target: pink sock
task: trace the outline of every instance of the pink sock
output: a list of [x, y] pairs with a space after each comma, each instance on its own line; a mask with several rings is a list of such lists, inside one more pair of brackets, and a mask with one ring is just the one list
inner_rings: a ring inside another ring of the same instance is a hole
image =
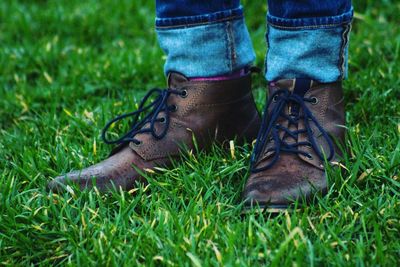
[[241, 70], [235, 72], [231, 74], [224, 75], [211, 77], [199, 77], [189, 78], [190, 81], [220, 81], [232, 79], [237, 78], [239, 78], [245, 75], [246, 73], [245, 69], [241, 69]]

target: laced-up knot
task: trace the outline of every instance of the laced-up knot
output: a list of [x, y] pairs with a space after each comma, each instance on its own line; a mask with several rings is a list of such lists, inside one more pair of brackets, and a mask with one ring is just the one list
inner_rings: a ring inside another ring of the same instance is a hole
[[[266, 170], [274, 165], [278, 160], [281, 152], [291, 153], [301, 155], [311, 159], [312, 155], [301, 149], [304, 147], [310, 147], [317, 155], [322, 160], [324, 160], [324, 154], [317, 143], [315, 136], [311, 128], [313, 123], [329, 146], [329, 153], [326, 159], [329, 161], [334, 157], [334, 148], [333, 143], [328, 134], [319, 123], [305, 103], [308, 102], [317, 105], [318, 99], [314, 97], [304, 97], [292, 92], [287, 89], [279, 89], [272, 94], [269, 98], [265, 108], [261, 126], [251, 159], [251, 172], [255, 173]], [[261, 156], [269, 153], [272, 158], [266, 165], [256, 168], [257, 163]], [[306, 134], [307, 137], [306, 141], [298, 142], [298, 134]], [[284, 121], [288, 122], [288, 126], [286, 127], [278, 123], [278, 118], [283, 118]], [[298, 129], [299, 121], [303, 121], [304, 129]], [[265, 146], [272, 141], [273, 145], [265, 151]], [[289, 137], [296, 141], [290, 143], [285, 140]], [[272, 102], [274, 105], [269, 114], [267, 114]], [[286, 114], [285, 110], [290, 106], [290, 113]], [[296, 126], [296, 130], [290, 130], [292, 125]]]
[[[102, 135], [101, 136], [104, 142], [108, 144], [123, 144], [131, 142], [137, 145], [141, 145], [141, 141], [135, 138], [136, 135], [144, 133], [148, 133], [157, 139], [162, 139], [167, 133], [170, 123], [170, 113], [177, 111], [177, 106], [173, 104], [168, 105], [168, 100], [171, 95], [177, 95], [183, 98], [187, 96], [187, 90], [165, 89], [153, 88], [142, 99], [137, 110], [132, 112], [120, 115], [111, 120], [107, 123], [102, 131]], [[132, 120], [130, 130], [121, 136], [114, 140], [107, 139], [107, 132], [113, 124], [121, 121], [126, 118], [131, 118]], [[155, 124], [159, 123], [161, 130], [156, 131]], [[149, 99], [154, 96], [156, 98], [150, 102]], [[143, 118], [139, 118], [141, 114]], [[163, 113], [162, 117], [159, 115]]]

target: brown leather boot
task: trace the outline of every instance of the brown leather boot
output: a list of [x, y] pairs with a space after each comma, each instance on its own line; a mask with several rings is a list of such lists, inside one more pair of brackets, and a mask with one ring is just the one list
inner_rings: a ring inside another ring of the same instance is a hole
[[[145, 181], [139, 172], [159, 166], [168, 166], [173, 158], [179, 158], [182, 149], [194, 149], [193, 136], [196, 140], [198, 149], [209, 149], [213, 142], [221, 142], [234, 139], [251, 141], [256, 138], [260, 123], [260, 117], [256, 109], [251, 90], [251, 74], [249, 73], [243, 77], [235, 79], [220, 81], [190, 81], [182, 75], [177, 73], [171, 73], [168, 79], [169, 89], [152, 89], [144, 98], [137, 111], [120, 116], [109, 122], [103, 131], [103, 139], [108, 143], [118, 145], [110, 157], [103, 161], [80, 171], [74, 171], [56, 178], [47, 185], [53, 191], [59, 191], [64, 189], [66, 184], [72, 182], [78, 184], [81, 189], [93, 187], [94, 183], [100, 192], [108, 191], [114, 187], [126, 190], [134, 188], [136, 181]], [[134, 120], [131, 129], [118, 140], [111, 141], [106, 138], [106, 132], [110, 125], [130, 116]], [[152, 97], [156, 97], [153, 102], [146, 104]]]
[[297, 199], [309, 199], [317, 192], [327, 192], [327, 183], [325, 171], [325, 162], [337, 163], [340, 152], [336, 144], [337, 140], [343, 144], [345, 131], [344, 105], [341, 82], [324, 84], [305, 79], [295, 79], [291, 80], [281, 80], [269, 85], [269, 99], [264, 114], [263, 120], [252, 157], [251, 173], [244, 190], [244, 196], [246, 208], [257, 205], [272, 212], [278, 210], [286, 208]]

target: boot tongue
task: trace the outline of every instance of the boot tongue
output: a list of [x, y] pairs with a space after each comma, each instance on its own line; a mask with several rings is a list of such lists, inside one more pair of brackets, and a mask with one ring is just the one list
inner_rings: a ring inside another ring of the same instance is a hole
[[312, 79], [301, 78], [298, 78], [294, 79], [285, 79], [279, 80], [275, 82], [270, 82], [269, 85], [271, 92], [270, 90], [270, 94], [279, 89], [287, 89], [291, 92], [300, 96], [303, 97], [311, 87], [312, 83]]
[[186, 77], [182, 74], [177, 72], [170, 72], [168, 75], [167, 79], [168, 81], [168, 87], [171, 88], [176, 88], [180, 87], [181, 84], [188, 81], [188, 78]]
[[287, 89], [290, 91], [292, 91], [295, 83], [295, 79], [283, 79], [281, 80], [269, 82], [269, 88], [275, 91], [276, 90], [283, 89]]
[[312, 81], [313, 80], [309, 79], [308, 79], [299, 78], [295, 79], [295, 85], [294, 83], [293, 93], [302, 97], [304, 97], [304, 96], [311, 87]]
[[[297, 95], [303, 98], [307, 92], [311, 88], [312, 80], [306, 79], [297, 78], [295, 79], [285, 80], [281, 80], [275, 83], [275, 87], [278, 87], [278, 89], [288, 89], [293, 95]], [[295, 117], [299, 116], [300, 110], [300, 105], [297, 103], [289, 102], [287, 108], [287, 115], [292, 116], [290, 117]], [[282, 135], [282, 140], [290, 143], [294, 143], [298, 141], [297, 139], [290, 136], [283, 132], [282, 131], [283, 137]], [[290, 131], [294, 132], [294, 131], [298, 130], [298, 123], [288, 123], [287, 127]]]

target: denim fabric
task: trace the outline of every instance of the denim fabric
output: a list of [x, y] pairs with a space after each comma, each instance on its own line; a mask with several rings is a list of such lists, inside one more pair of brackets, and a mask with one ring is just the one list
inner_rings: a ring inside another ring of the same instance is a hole
[[224, 0], [208, 1], [186, 0], [156, 0], [156, 29], [160, 46], [165, 52], [167, 57], [164, 67], [165, 74], [174, 71], [180, 72], [188, 77], [209, 77], [221, 75], [230, 74], [249, 65], [254, 61], [255, 57], [250, 37], [244, 22], [243, 11], [239, 0]]
[[249, 65], [254, 61], [255, 56], [249, 34], [242, 18], [238, 18], [231, 20], [197, 25], [189, 27], [177, 27], [157, 28], [157, 33], [160, 45], [168, 57], [164, 66], [165, 75], [173, 71], [179, 72], [188, 77], [210, 77], [232, 73]]
[[156, 0], [156, 12], [157, 18], [166, 18], [187, 17], [200, 16], [214, 13], [222, 11], [227, 11], [239, 8], [240, 4], [240, 0], [219, 0], [215, 1], [183, 0]]
[[269, 81], [275, 81], [280, 79], [303, 78], [312, 79], [321, 82], [332, 82], [346, 78], [347, 74], [348, 34], [350, 26], [348, 24], [338, 27], [314, 29], [292, 30], [285, 30], [268, 26], [268, 37], [269, 47], [266, 59], [266, 79]]
[[268, 23], [267, 37], [268, 49], [266, 59], [266, 71], [265, 76], [268, 81], [290, 78], [307, 78], [316, 80], [320, 82], [332, 82], [347, 78], [348, 39], [350, 30], [350, 25], [353, 14], [353, 10], [351, 7], [347, 12], [334, 16], [323, 17], [293, 18], [284, 18], [272, 16], [269, 12], [267, 17]]
[[[350, 0], [329, 1], [325, 0], [268, 0], [269, 12], [267, 16], [268, 26], [267, 40], [269, 48], [266, 58], [266, 78], [271, 81], [283, 78], [310, 78], [323, 82], [330, 82], [345, 78], [347, 72], [348, 34], [353, 13]], [[159, 42], [167, 57], [164, 70], [166, 74], [172, 71], [178, 71], [189, 77], [208, 77], [232, 73], [251, 64], [255, 57], [250, 38], [243, 19], [243, 12], [238, 0], [197, 1], [193, 0], [157, 0], [157, 11], [156, 26]]]
[[287, 0], [268, 0], [268, 6], [269, 14], [275, 17], [283, 18], [287, 19], [310, 18], [315, 18], [334, 17], [346, 13], [351, 10], [351, 0]]
[[217, 22], [233, 20], [239, 18], [243, 18], [243, 9], [239, 5], [239, 7], [232, 9], [225, 10], [212, 13], [193, 16], [172, 17], [164, 18], [156, 17], [156, 25], [157, 29], [164, 28], [174, 28], [195, 26], [197, 25], [215, 23]]
[[296, 18], [277, 17], [273, 15], [270, 11], [267, 16], [267, 20], [270, 25], [281, 28], [289, 28], [293, 30], [298, 29], [321, 28], [326, 28], [330, 27], [339, 26], [342, 24], [347, 24], [351, 22], [353, 15], [353, 10], [352, 8], [344, 13], [333, 16], [321, 17]]

